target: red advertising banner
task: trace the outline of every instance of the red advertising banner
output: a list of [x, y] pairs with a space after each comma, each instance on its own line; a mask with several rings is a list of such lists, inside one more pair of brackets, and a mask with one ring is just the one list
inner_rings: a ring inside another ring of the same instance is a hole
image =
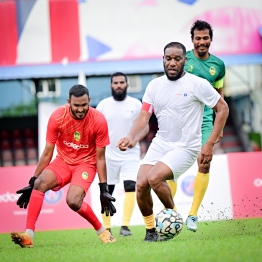
[[[12, 231], [25, 231], [27, 209], [20, 209], [15, 203], [20, 195], [16, 194], [16, 191], [28, 185], [28, 181], [35, 171], [36, 166], [19, 166], [15, 167], [8, 167], [0, 168], [0, 222], [0, 233], [8, 233]], [[46, 192], [42, 209], [36, 224], [36, 231], [50, 230], [69, 229], [88, 228], [92, 226], [84, 219], [68, 207], [66, 203], [66, 197], [68, 185], [57, 192], [51, 191]], [[85, 200], [90, 205], [90, 195], [88, 191]]]
[[262, 217], [262, 152], [248, 152], [243, 153], [231, 153], [227, 154], [228, 158], [229, 170], [230, 174], [231, 186], [231, 190], [233, 211], [233, 215], [235, 219], [239, 218]]

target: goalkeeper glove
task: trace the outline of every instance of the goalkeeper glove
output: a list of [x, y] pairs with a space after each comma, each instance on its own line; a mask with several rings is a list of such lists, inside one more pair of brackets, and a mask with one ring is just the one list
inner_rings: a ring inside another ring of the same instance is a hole
[[26, 209], [28, 205], [30, 198], [34, 185], [34, 183], [37, 178], [33, 176], [33, 177], [30, 178], [29, 182], [29, 186], [25, 187], [21, 189], [16, 192], [18, 194], [23, 194], [18, 198], [17, 202], [17, 205], [21, 208], [22, 208]]
[[115, 198], [110, 195], [109, 193], [108, 186], [106, 182], [102, 183], [99, 183], [100, 188], [100, 192], [101, 210], [101, 214], [106, 213], [106, 216], [113, 216], [114, 213], [116, 213], [116, 210], [113, 204], [112, 205], [112, 201], [115, 202]]

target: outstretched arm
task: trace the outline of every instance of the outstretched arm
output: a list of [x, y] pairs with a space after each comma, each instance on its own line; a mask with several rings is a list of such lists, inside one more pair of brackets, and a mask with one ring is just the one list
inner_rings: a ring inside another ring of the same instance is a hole
[[125, 151], [131, 144], [133, 140], [143, 136], [144, 135], [148, 132], [147, 127], [148, 123], [152, 113], [142, 110], [141, 110], [139, 114], [134, 121], [129, 132], [126, 137], [120, 139], [116, 146], [120, 148], [120, 150], [121, 150]]
[[148, 134], [149, 130], [149, 124], [147, 124], [145, 128], [137, 135], [135, 137], [130, 143], [129, 148], [130, 148], [134, 147], [137, 143], [138, 142], [141, 140]]
[[222, 131], [224, 127], [229, 113], [229, 109], [227, 104], [223, 98], [221, 97], [213, 109], [215, 111], [216, 115], [216, 116], [213, 129], [211, 134], [208, 140], [204, 146], [203, 147], [200, 154], [200, 163], [207, 164], [212, 160], [214, 146]]

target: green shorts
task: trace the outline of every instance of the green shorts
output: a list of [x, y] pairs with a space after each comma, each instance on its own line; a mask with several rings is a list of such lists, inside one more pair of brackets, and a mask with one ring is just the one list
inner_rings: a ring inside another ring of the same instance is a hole
[[202, 136], [202, 146], [206, 143], [213, 129], [213, 124], [211, 123], [210, 125], [206, 125], [206, 123], [203, 127], [203, 124], [201, 130]]
[[213, 129], [213, 110], [205, 106], [204, 111], [203, 120], [201, 128], [202, 138], [202, 146], [206, 143]]

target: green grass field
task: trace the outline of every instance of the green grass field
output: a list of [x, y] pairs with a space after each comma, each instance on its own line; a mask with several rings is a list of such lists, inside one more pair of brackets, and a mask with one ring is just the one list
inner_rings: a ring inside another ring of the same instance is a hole
[[134, 236], [124, 237], [118, 236], [119, 232], [119, 227], [113, 228], [112, 233], [117, 238], [117, 242], [112, 244], [103, 244], [98, 238], [93, 229], [88, 229], [59, 231], [37, 232], [35, 236], [35, 244], [34, 248], [23, 248], [11, 242], [10, 234], [0, 234], [0, 261], [19, 261], [23, 262], [38, 261], [75, 261], [116, 262], [141, 262], [146, 261], [150, 262], [155, 261], [165, 262], [172, 261], [199, 261], [203, 262], [208, 261], [228, 261], [232, 262], [237, 261], [241, 262], [246, 261], [251, 262], [262, 261], [262, 218], [256, 219], [233, 220], [227, 221], [205, 222], [199, 222], [199, 230], [195, 233], [188, 231], [185, 226], [180, 234], [171, 241], [154, 243], [147, 243], [143, 242], [145, 231], [144, 226], [130, 226]]

